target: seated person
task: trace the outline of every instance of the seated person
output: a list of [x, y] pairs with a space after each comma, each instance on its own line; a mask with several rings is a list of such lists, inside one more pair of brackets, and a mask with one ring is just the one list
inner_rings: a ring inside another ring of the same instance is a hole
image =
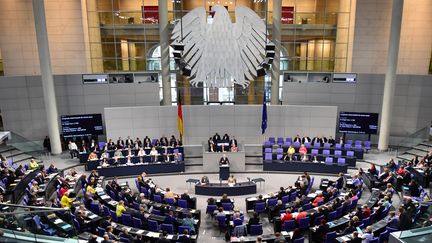
[[291, 144], [287, 150], [287, 152], [283, 159], [283, 160], [288, 161], [292, 161], [293, 156], [295, 152], [295, 150], [293, 146]]
[[227, 194], [224, 193], [222, 196], [222, 199], [219, 201], [222, 203], [231, 203], [232, 202], [231, 199], [228, 198]]
[[169, 144], [171, 147], [177, 147], [178, 143], [177, 145], [177, 141], [174, 135], [172, 135], [170, 139]]
[[236, 184], [236, 178], [232, 175], [230, 175], [227, 181], [228, 183], [228, 185], [232, 186]]
[[29, 170], [34, 170], [39, 168], [39, 165], [36, 160], [32, 159], [31, 158], [29, 165]]
[[216, 152], [216, 145], [212, 137], [210, 137], [208, 141], [209, 151], [210, 152]]
[[117, 205], [116, 208], [116, 213], [117, 217], [121, 218], [123, 214], [124, 213], [126, 212], [126, 208], [124, 206], [124, 201], [122, 200], [120, 200]]
[[157, 162], [158, 160], [159, 153], [158, 152], [154, 146], [151, 150], [149, 155], [151, 156], [151, 161], [153, 162]]
[[224, 134], [223, 139], [222, 137], [222, 142], [225, 143], [229, 143], [230, 139], [228, 134]]
[[319, 193], [312, 203], [312, 206], [317, 207], [320, 202], [323, 202], [324, 198], [323, 197], [323, 193]]
[[106, 151], [105, 151], [101, 154], [100, 158], [101, 160], [105, 159], [109, 159], [109, 153]]
[[138, 157], [141, 157], [142, 160], [142, 157], [146, 156], [145, 150], [142, 148], [140, 148], [137, 154]]
[[122, 158], [123, 156], [122, 151], [119, 149], [117, 149], [114, 154], [113, 157], [116, 158]]
[[255, 211], [253, 214], [253, 217], [250, 218], [247, 224], [247, 228], [249, 232], [249, 230], [251, 225], [258, 225], [260, 224], [260, 220], [259, 216]]
[[363, 234], [361, 234], [360, 238], [364, 240], [361, 242], [367, 242], [371, 241], [374, 237], [373, 233], [373, 229], [372, 226], [367, 226], [366, 229]]
[[175, 202], [175, 199], [177, 196], [175, 193], [170, 190], [170, 188], [166, 188], [164, 196], [164, 198], [169, 198], [174, 199]]
[[293, 220], [293, 217], [291, 213], [291, 209], [289, 208], [287, 208], [285, 212], [282, 216], [280, 220], [283, 222], [290, 220]]
[[202, 177], [200, 182], [202, 183], [200, 184], [208, 184], [209, 182], [209, 178], [206, 176], [204, 176]]
[[226, 154], [223, 154], [222, 158], [220, 160], [219, 165], [229, 165], [229, 160], [226, 156]]
[[307, 153], [307, 149], [304, 144], [302, 144], [299, 149], [299, 152], [301, 156], [308, 154]]
[[230, 149], [231, 152], [238, 152], [238, 149], [235, 143], [232, 143]]
[[168, 147], [164, 147], [163, 152], [163, 157], [165, 162], [170, 162], [170, 155], [171, 155], [168, 150]]
[[131, 162], [131, 157], [132, 156], [128, 155], [127, 156], [126, 164], [129, 165], [133, 165], [132, 160]]
[[300, 219], [305, 218], [307, 217], [307, 213], [302, 210], [304, 209], [300, 208], [298, 210], [298, 215], [297, 213], [296, 220], [297, 224], [299, 224], [300, 220]]
[[69, 198], [69, 193], [67, 190], [62, 197], [60, 201], [61, 206], [64, 208], [72, 208], [73, 204], [73, 200], [74, 201], [72, 198]]
[[420, 191], [419, 186], [415, 180], [411, 180], [411, 181], [408, 186], [409, 188], [411, 198], [412, 197], [420, 197]]
[[368, 170], [368, 172], [375, 176], [378, 176], [378, 171], [373, 163], [372, 165], [371, 163], [371, 166]]
[[194, 226], [195, 220], [193, 219], [191, 214], [186, 214], [188, 215], [184, 218], [183, 218], [182, 222], [182, 226], [188, 226], [191, 232], [189, 233], [194, 234], [195, 234], [195, 228]]
[[108, 167], [109, 165], [108, 160], [105, 158], [101, 160], [100, 165], [103, 167]]
[[395, 229], [399, 229], [399, 218], [398, 214], [397, 216], [395, 211], [390, 211], [389, 216], [389, 218], [387, 220], [387, 227], [389, 227]]

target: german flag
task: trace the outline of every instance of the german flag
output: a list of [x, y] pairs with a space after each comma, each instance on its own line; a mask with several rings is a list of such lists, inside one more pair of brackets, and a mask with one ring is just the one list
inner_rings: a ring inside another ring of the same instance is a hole
[[179, 93], [177, 101], [178, 115], [178, 128], [180, 136], [180, 140], [183, 141], [183, 137], [184, 131], [183, 124], [182, 107], [180, 94]]

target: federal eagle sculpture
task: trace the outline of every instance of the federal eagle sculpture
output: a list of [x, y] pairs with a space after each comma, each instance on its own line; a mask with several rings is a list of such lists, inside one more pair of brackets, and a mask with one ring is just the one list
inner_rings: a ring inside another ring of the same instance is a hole
[[235, 23], [232, 23], [228, 12], [224, 6], [213, 6], [214, 15], [212, 24], [207, 24], [207, 19], [206, 10], [202, 7], [196, 8], [191, 11], [175, 24], [171, 39], [173, 40], [174, 56], [183, 74], [190, 77], [190, 83], [195, 86], [202, 82], [206, 83], [208, 87], [230, 87], [234, 83], [246, 87], [256, 78], [265, 74], [264, 69], [269, 67], [272, 60], [267, 57], [274, 57], [274, 45], [267, 42], [267, 32], [265, 23], [254, 11], [246, 7], [241, 6], [237, 6], [235, 10]]

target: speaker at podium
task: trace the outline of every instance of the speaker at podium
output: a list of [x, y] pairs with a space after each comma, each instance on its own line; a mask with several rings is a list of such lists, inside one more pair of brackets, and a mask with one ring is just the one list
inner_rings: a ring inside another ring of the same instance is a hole
[[229, 160], [224, 153], [219, 162], [219, 179], [222, 180], [227, 180], [230, 174], [230, 171]]

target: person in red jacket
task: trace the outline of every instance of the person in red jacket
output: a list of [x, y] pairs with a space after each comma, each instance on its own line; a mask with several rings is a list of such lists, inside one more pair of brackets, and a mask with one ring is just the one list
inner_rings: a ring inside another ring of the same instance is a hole
[[312, 204], [314, 207], [317, 207], [320, 202], [324, 200], [322, 192], [321, 194], [320, 192], [314, 200]]
[[367, 205], [363, 205], [362, 208], [362, 215], [364, 219], [368, 218], [371, 214], [371, 210]]
[[293, 220], [292, 213], [291, 215], [291, 210], [288, 208], [285, 213], [281, 219], [282, 223], [283, 222], [290, 220]]
[[304, 209], [300, 208], [298, 210], [298, 214], [296, 218], [296, 222], [299, 223], [300, 221], [300, 219], [305, 218], [307, 217], [307, 213], [302, 210]]

